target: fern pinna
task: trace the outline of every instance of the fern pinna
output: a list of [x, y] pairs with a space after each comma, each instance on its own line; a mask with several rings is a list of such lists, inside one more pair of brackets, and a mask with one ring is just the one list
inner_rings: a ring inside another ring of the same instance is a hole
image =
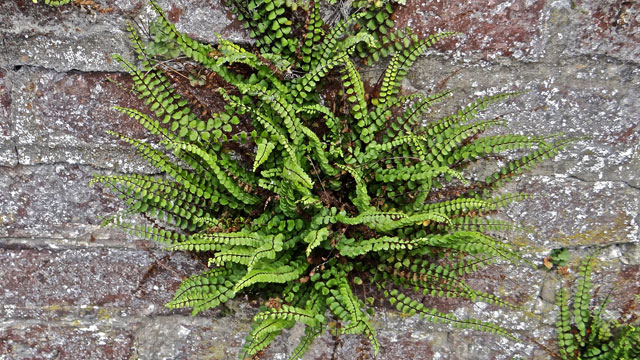
[[559, 358], [563, 360], [579, 360], [583, 359], [606, 360], [630, 360], [640, 358], [640, 324], [625, 323], [620, 320], [605, 319], [603, 313], [609, 302], [608, 298], [597, 306], [591, 304], [593, 298], [591, 276], [594, 259], [592, 256], [581, 263], [578, 273], [579, 277], [570, 310], [568, 291], [562, 287], [557, 294], [557, 304], [559, 312], [556, 324], [558, 336]]
[[[43, 0], [44, 4], [54, 7], [65, 5], [71, 2], [73, 0]], [[31, 0], [35, 3], [37, 3], [39, 1], [37, 0]]]
[[[475, 115], [492, 103], [518, 95], [509, 92], [479, 99], [451, 115], [425, 121], [425, 113], [451, 93], [402, 95], [399, 88], [405, 74], [425, 49], [454, 33], [442, 32], [421, 40], [407, 35], [386, 51], [392, 57], [376, 91], [367, 91], [353, 58], [359, 50], [379, 54], [377, 39], [359, 24], [370, 11], [357, 12], [329, 27], [321, 19], [318, 3], [309, 2], [304, 9], [279, 0], [257, 2], [236, 0], [231, 3], [257, 39], [258, 53], [221, 39], [216, 46], [195, 40], [176, 30], [153, 0], [163, 43], [171, 39], [187, 60], [154, 59], [132, 25], [128, 31], [140, 64], [115, 57], [133, 77], [134, 87], [149, 109], [117, 108], [137, 120], [160, 140], [160, 147], [120, 135], [163, 175], [96, 175], [94, 181], [126, 202], [128, 210], [107, 220], [133, 234], [167, 244], [167, 249], [202, 252], [208, 259], [208, 270], [183, 281], [168, 308], [192, 307], [194, 315], [246, 292], [265, 300], [239, 356], [245, 358], [261, 352], [282, 331], [300, 322], [307, 328], [291, 358], [300, 358], [316, 337], [328, 328], [334, 334], [363, 334], [377, 353], [380, 346], [370, 319], [372, 298], [361, 298], [354, 289], [361, 286], [373, 287], [401, 312], [456, 327], [491, 332], [514, 339], [511, 333], [495, 324], [474, 319], [462, 319], [429, 306], [430, 298], [460, 298], [514, 308], [508, 301], [470, 287], [464, 277], [497, 260], [516, 261], [519, 257], [509, 245], [491, 236], [491, 232], [513, 228], [511, 224], [485, 217], [511, 202], [527, 198], [528, 194], [494, 195], [494, 190], [536, 163], [555, 154], [565, 142], [543, 137], [516, 135], [481, 136], [486, 129], [503, 124], [503, 119], [477, 120]], [[486, 179], [472, 180], [462, 172], [467, 166], [496, 154], [526, 152], [505, 163]], [[194, 95], [175, 78], [187, 69], [196, 69], [207, 78], [201, 89], [217, 88], [205, 99]], [[227, 104], [216, 112], [209, 111], [205, 101], [217, 95]], [[130, 213], [142, 213], [149, 221], [143, 226], [127, 222]], [[261, 21], [254, 13], [267, 14], [268, 25]]]

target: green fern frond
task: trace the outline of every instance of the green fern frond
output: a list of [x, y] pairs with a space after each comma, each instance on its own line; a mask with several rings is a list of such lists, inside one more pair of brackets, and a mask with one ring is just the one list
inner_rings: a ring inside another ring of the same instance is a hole
[[268, 310], [257, 314], [254, 318], [255, 321], [260, 322], [269, 319], [279, 319], [288, 321], [292, 320], [296, 322], [300, 322], [310, 327], [316, 327], [325, 322], [324, 316], [313, 311], [285, 304], [284, 304], [278, 309], [268, 309]]
[[301, 126], [301, 130], [309, 140], [314, 156], [322, 170], [325, 174], [332, 176], [337, 175], [338, 171], [330, 165], [329, 161], [326, 156], [323, 144], [314, 132], [305, 126]]
[[360, 77], [360, 75], [352, 61], [347, 58], [344, 64], [345, 66], [343, 70], [344, 74], [342, 78], [347, 101], [352, 104], [351, 113], [357, 122], [356, 124], [361, 128], [368, 126], [367, 105], [365, 101], [365, 95], [364, 86]]
[[305, 331], [298, 344], [291, 354], [289, 360], [297, 360], [302, 358], [302, 357], [307, 351], [317, 336], [321, 335], [324, 331], [324, 326], [318, 326], [314, 327], [306, 326]]
[[354, 25], [358, 20], [364, 16], [364, 13], [356, 13], [343, 20], [339, 21], [324, 37], [319, 45], [314, 49], [314, 53], [319, 55], [318, 59], [312, 62], [312, 67], [316, 67], [320, 63], [326, 63], [334, 56], [336, 51], [343, 51], [347, 50], [339, 46], [339, 38], [343, 36], [350, 26]]
[[434, 44], [444, 38], [458, 34], [454, 32], [440, 32], [418, 41], [414, 43], [407, 37], [403, 38], [408, 41], [402, 43], [404, 48], [398, 51], [393, 57], [383, 76], [378, 98], [377, 99], [378, 103], [382, 103], [386, 102], [388, 98], [396, 95], [399, 91], [399, 87], [403, 78], [406, 76], [408, 68], [411, 67], [418, 57], [421, 54]]
[[184, 241], [174, 245], [167, 249], [173, 251], [178, 250], [201, 251], [207, 251], [220, 250], [220, 245], [237, 246], [243, 246], [257, 248], [266, 240], [254, 233], [204, 233], [198, 233], [190, 236]]
[[356, 188], [355, 197], [353, 198], [353, 202], [360, 212], [362, 213], [366, 212], [372, 208], [371, 204], [370, 206], [371, 199], [367, 192], [366, 184], [358, 170], [347, 166], [338, 165], [339, 168], [347, 172], [355, 179], [356, 183]]
[[[415, 101], [412, 101], [406, 110], [397, 119], [398, 134], [403, 135], [413, 132], [422, 125], [423, 118], [428, 111], [431, 110], [434, 105], [450, 96], [452, 92], [448, 91], [445, 91], [428, 96], [421, 95], [416, 97]], [[393, 127], [387, 131], [387, 136], [393, 136], [395, 130]], [[387, 100], [378, 107], [384, 106], [391, 102]]]
[[266, 141], [262, 141], [257, 143], [257, 151], [253, 166], [253, 171], [255, 172], [257, 168], [265, 162], [275, 147], [274, 143]]
[[[71, 2], [73, 0], [43, 0], [44, 4], [54, 7], [65, 5]], [[37, 0], [33, 0], [34, 4], [35, 3], [39, 2]]]
[[498, 334], [516, 341], [518, 340], [508, 331], [494, 324], [485, 322], [475, 319], [459, 319], [453, 315], [440, 312], [435, 309], [430, 309], [426, 307], [421, 303], [416, 300], [410, 298], [394, 289], [390, 292], [385, 291], [384, 295], [389, 298], [392, 305], [396, 305], [398, 311], [411, 315], [417, 314], [427, 321], [436, 322], [449, 325], [455, 328], [467, 329], [471, 329]]
[[264, 103], [269, 105], [279, 116], [283, 120], [284, 126], [287, 130], [292, 141], [295, 146], [299, 145], [302, 139], [299, 133], [299, 131], [301, 124], [292, 105], [282, 98], [280, 98], [280, 94], [262, 87], [254, 85], [247, 85], [239, 83], [237, 87], [243, 94], [247, 94], [259, 97]]
[[143, 72], [120, 56], [114, 55], [113, 57], [126, 68], [132, 77], [135, 90], [140, 94], [140, 98], [145, 100], [145, 104], [149, 106], [149, 110], [155, 114], [156, 118], [161, 118], [163, 124], [170, 124], [170, 129], [174, 134], [169, 135], [167, 131], [159, 125], [158, 120], [152, 120], [148, 117], [131, 109], [126, 109], [117, 107], [118, 110], [129, 113], [139, 119], [144, 126], [153, 134], [159, 133], [166, 137], [172, 138], [187, 139], [191, 141], [204, 140], [208, 140], [208, 135], [203, 136], [198, 129], [198, 124], [203, 122], [194, 115], [187, 106], [188, 102], [175, 93], [167, 79], [158, 70]]
[[[235, 52], [231, 55], [220, 57], [216, 64], [220, 69], [234, 64], [243, 64], [248, 66], [263, 74], [264, 74], [265, 79], [269, 84], [273, 85], [279, 94], [287, 95], [289, 91], [272, 72], [272, 68], [268, 67], [272, 64], [264, 64], [265, 59], [247, 51], [241, 48], [237, 47], [240, 51]], [[224, 50], [225, 48], [229, 49], [228, 44], [236, 45], [225, 40], [221, 40], [218, 48], [222, 53], [229, 52]], [[236, 81], [232, 78], [228, 78], [234, 85], [243, 85], [243, 83]], [[231, 49], [236, 49], [236, 46]]]
[[488, 176], [483, 181], [483, 187], [486, 191], [498, 188], [518, 175], [521, 174], [542, 161], [554, 156], [568, 144], [574, 140], [564, 140], [547, 147], [539, 148], [531, 153], [530, 153], [519, 158], [508, 162], [499, 169], [499, 170]]
[[513, 223], [513, 222], [496, 219], [471, 216], [463, 216], [452, 219], [451, 224], [451, 228], [455, 230], [462, 230], [482, 232], [518, 231], [530, 232], [529, 228]]
[[[192, 216], [203, 216], [209, 208], [206, 200], [189, 195], [180, 184], [170, 182], [163, 179], [145, 175], [133, 174], [129, 175], [117, 175], [95, 176], [91, 183], [100, 182], [128, 205], [131, 210], [143, 214], [147, 214], [151, 217], [163, 218], [167, 222], [183, 229], [193, 231], [198, 229], [198, 224], [192, 220]], [[172, 202], [167, 202], [165, 198], [173, 193], [177, 194]]]
[[241, 268], [229, 267], [218, 267], [210, 270], [201, 274], [193, 276], [184, 280], [180, 285], [174, 296], [173, 300], [164, 305], [170, 309], [189, 307], [193, 307], [193, 316], [201, 311], [215, 307], [233, 298], [235, 294], [232, 290], [233, 281], [243, 274]]
[[464, 145], [458, 148], [448, 156], [453, 160], [447, 160], [448, 164], [463, 160], [467, 160], [472, 161], [487, 154], [524, 149], [528, 149], [536, 147], [543, 148], [550, 148], [552, 144], [546, 143], [547, 137], [543, 137], [516, 135], [496, 135], [498, 136], [484, 137], [479, 139], [469, 144]]
[[295, 324], [294, 320], [268, 319], [261, 322], [255, 322], [247, 337], [247, 339], [240, 354], [240, 358], [244, 359], [252, 356], [264, 349], [280, 334], [282, 330], [290, 328]]
[[217, 176], [218, 180], [227, 191], [237, 199], [246, 204], [255, 204], [258, 200], [257, 198], [249, 194], [243, 189], [225, 172], [218, 166], [217, 155], [209, 153], [197, 145], [191, 143], [175, 142], [172, 144], [178, 149], [180, 149], [196, 155], [203, 159], [209, 166], [213, 173]]
[[324, 34], [322, 27], [324, 26], [320, 13], [320, 2], [314, 2], [312, 8], [309, 13], [307, 28], [304, 37], [301, 41], [302, 45], [300, 49], [301, 59], [301, 69], [304, 71], [309, 71], [313, 60], [314, 60], [318, 53], [313, 51], [320, 43]]
[[[379, 39], [380, 46], [375, 49], [369, 49], [369, 52], [367, 60], [369, 62], [379, 62], [381, 59], [389, 57], [399, 51], [401, 51], [420, 41], [419, 37], [408, 28], [403, 29], [397, 29], [382, 35]], [[374, 24], [368, 23], [367, 27], [371, 30]], [[389, 24], [390, 29], [394, 24]]]
[[455, 148], [465, 140], [478, 135], [491, 127], [499, 125], [504, 125], [504, 121], [498, 118], [485, 121], [481, 121], [465, 125], [455, 126], [444, 131], [443, 134], [442, 141], [439, 141], [441, 137], [436, 137], [436, 140], [430, 148], [430, 152], [426, 156], [426, 161], [435, 165], [436, 166], [446, 166], [447, 162], [446, 158], [451, 152]]
[[307, 256], [310, 256], [312, 250], [317, 247], [329, 237], [329, 229], [327, 227], [317, 230], [312, 230], [305, 236], [304, 241], [305, 243], [309, 244], [305, 252]]
[[273, 263], [267, 263], [260, 267], [255, 267], [236, 283], [233, 289], [237, 292], [256, 283], [285, 283], [299, 278], [306, 269], [307, 267], [306, 260], [302, 259], [298, 259], [291, 262], [280, 261]]
[[299, 104], [302, 104], [309, 94], [315, 90], [318, 84], [331, 70], [345, 62], [349, 55], [345, 51], [336, 53], [334, 56], [327, 59], [321, 58], [311, 70], [302, 77], [295, 80], [292, 87], [292, 94], [296, 99]]
[[129, 235], [140, 238], [168, 244], [183, 241], [186, 239], [186, 235], [162, 227], [157, 225], [143, 224], [135, 224], [130, 222], [124, 221], [125, 218], [129, 219], [132, 211], [127, 211], [127, 212], [114, 215], [105, 219], [102, 224], [103, 226], [108, 225], [112, 225], [122, 230]]
[[193, 39], [186, 34], [180, 32], [176, 29], [175, 25], [170, 22], [155, 0], [148, 0], [152, 7], [158, 15], [159, 29], [167, 37], [174, 40], [179, 46], [183, 54], [189, 58], [216, 72], [224, 77], [226, 73], [223, 68], [216, 67], [216, 58], [208, 55], [214, 53], [213, 49], [210, 45], [202, 43]]
[[[190, 172], [177, 165], [162, 152], [139, 140], [130, 138], [126, 136], [111, 132], [108, 133], [118, 137], [130, 144], [138, 151], [140, 155], [148, 161], [152, 165], [172, 178], [177, 180], [182, 187], [171, 189], [171, 195], [175, 197], [174, 192], [180, 192], [186, 189], [193, 197], [196, 203], [200, 204], [206, 202], [208, 206], [216, 208], [215, 204], [222, 195], [214, 187], [205, 186]], [[211, 186], [215, 184], [206, 184]]]
[[446, 116], [436, 121], [428, 123], [425, 129], [421, 133], [431, 136], [435, 136], [450, 128], [456, 124], [472, 120], [477, 116], [478, 112], [486, 109], [489, 105], [499, 101], [503, 101], [522, 94], [524, 92], [511, 92], [509, 93], [499, 93], [494, 95], [486, 96], [475, 101], [461, 109], [452, 115]]
[[350, 238], [344, 239], [338, 244], [337, 248], [340, 252], [341, 255], [353, 258], [368, 253], [382, 251], [390, 251], [407, 249], [412, 247], [411, 243], [397, 237], [383, 236], [383, 237], [359, 240]]
[[362, 334], [372, 342], [375, 354], [377, 354], [380, 346], [377, 340], [376, 334], [366, 315], [361, 309], [363, 302], [356, 298], [346, 278], [340, 277], [337, 284], [337, 289], [332, 289], [332, 297], [327, 298], [327, 304], [330, 310], [339, 318], [343, 320], [347, 320], [348, 323], [336, 331], [340, 334]]
[[584, 341], [586, 336], [586, 332], [589, 321], [591, 295], [590, 293], [592, 285], [590, 280], [591, 276], [591, 270], [593, 262], [590, 258], [589, 260], [580, 265], [579, 274], [580, 272], [580, 277], [578, 281], [577, 289], [574, 295], [573, 313], [575, 325], [579, 332], [579, 336], [576, 337], [581, 346], [584, 346]]

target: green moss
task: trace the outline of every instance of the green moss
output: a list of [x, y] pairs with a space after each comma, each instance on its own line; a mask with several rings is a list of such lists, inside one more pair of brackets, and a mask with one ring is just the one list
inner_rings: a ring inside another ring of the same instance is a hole
[[559, 244], [563, 247], [570, 248], [580, 246], [601, 245], [616, 242], [626, 242], [631, 219], [627, 213], [619, 213], [615, 218], [612, 223], [604, 225], [602, 224], [594, 224], [591, 229], [577, 234], [573, 234], [569, 235], [562, 233], [552, 238], [552, 241]]

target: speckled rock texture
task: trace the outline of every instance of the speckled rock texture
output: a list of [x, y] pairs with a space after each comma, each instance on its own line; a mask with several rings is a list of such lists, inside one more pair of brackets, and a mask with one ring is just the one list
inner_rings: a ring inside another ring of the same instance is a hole
[[[189, 311], [168, 311], [164, 306], [182, 279], [202, 269], [202, 265], [188, 254], [162, 252], [156, 245], [99, 226], [101, 218], [119, 210], [120, 203], [86, 186], [93, 173], [154, 172], [128, 147], [103, 133], [111, 129], [140, 139], [148, 136], [140, 125], [112, 110], [113, 105], [135, 106], [138, 100], [115, 84], [128, 85], [130, 81], [108, 54], [132, 55], [124, 29], [127, 20], [147, 24], [153, 15], [143, 0], [96, 0], [94, 5], [51, 8], [24, 0], [0, 1], [0, 359], [235, 359], [256, 309], [248, 300], [236, 299], [227, 306], [191, 317]], [[453, 101], [444, 108], [466, 103], [475, 97], [506, 90], [525, 89], [529, 92], [484, 114], [488, 117], [504, 115], [510, 131], [551, 135], [561, 132], [580, 139], [555, 159], [542, 164], [512, 183], [507, 190], [532, 192], [542, 196], [512, 206], [500, 216], [533, 228], [531, 233], [503, 234], [521, 248], [532, 265], [495, 265], [472, 282], [476, 288], [494, 292], [524, 307], [522, 312], [501, 310], [490, 305], [438, 300], [439, 307], [463, 317], [471, 315], [500, 323], [521, 339], [518, 343], [492, 335], [452, 329], [406, 317], [380, 306], [374, 321], [381, 344], [380, 359], [549, 359], [556, 348], [554, 295], [561, 283], [569, 284], [581, 257], [599, 249], [594, 278], [604, 295], [611, 290], [610, 317], [640, 315], [632, 296], [640, 291], [640, 2], [605, 0], [476, 0], [442, 1], [409, 0], [395, 15], [398, 26], [409, 26], [422, 35], [439, 30], [455, 30], [465, 35], [446, 41], [420, 59], [403, 84], [408, 90], [428, 92], [454, 89]], [[180, 29], [200, 39], [213, 42], [217, 33], [238, 42], [250, 41], [220, 0], [161, 0], [161, 4]], [[338, 342], [327, 333], [315, 342], [305, 359], [354, 359], [361, 345], [360, 337], [344, 337]], [[302, 329], [295, 326], [268, 349], [263, 359], [285, 359]], [[553, 248], [571, 249], [570, 267], [558, 272], [547, 270], [541, 263]], [[366, 72], [373, 79], [380, 69]], [[490, 170], [478, 165], [477, 173]]]

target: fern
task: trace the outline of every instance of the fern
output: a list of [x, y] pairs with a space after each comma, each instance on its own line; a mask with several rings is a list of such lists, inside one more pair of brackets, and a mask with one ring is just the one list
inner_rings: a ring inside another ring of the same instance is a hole
[[[319, 5], [313, 2], [232, 0], [233, 10], [257, 40], [255, 48], [245, 48], [220, 38], [217, 45], [202, 43], [177, 30], [154, 1], [149, 1], [159, 15], [153, 29], [157, 39], [143, 40], [132, 26], [128, 26], [138, 65], [115, 56], [129, 74], [147, 109], [115, 108], [138, 121], [160, 141], [158, 145], [110, 133], [133, 147], [159, 171], [159, 175], [96, 175], [92, 182], [119, 197], [129, 209], [105, 220], [131, 234], [166, 244], [167, 250], [200, 252], [209, 270], [183, 281], [168, 308], [192, 307], [194, 314], [217, 306], [242, 293], [264, 300], [240, 356], [251, 357], [265, 349], [281, 331], [301, 322], [306, 329], [291, 358], [300, 358], [318, 335], [328, 329], [335, 334], [362, 334], [377, 353], [379, 345], [370, 315], [374, 311], [357, 295], [359, 286], [375, 286], [399, 311], [458, 328], [490, 332], [513, 339], [514, 335], [497, 324], [472, 319], [459, 319], [427, 304], [433, 297], [480, 301], [513, 310], [519, 307], [492, 294], [473, 289], [465, 278], [498, 261], [519, 262], [516, 250], [495, 236], [495, 232], [519, 227], [487, 216], [512, 202], [530, 199], [531, 194], [494, 195], [500, 185], [559, 151], [567, 142], [564, 138], [515, 135], [482, 136], [486, 130], [504, 124], [504, 119], [476, 120], [478, 113], [494, 102], [507, 100], [519, 93], [503, 93], [480, 99], [452, 114], [425, 123], [424, 114], [452, 93], [399, 95], [402, 79], [421, 53], [436, 42], [455, 33], [443, 32], [421, 40], [407, 31], [391, 31], [392, 4], [353, 2], [364, 8], [328, 27], [320, 16]], [[372, 60], [392, 55], [379, 86], [365, 87], [355, 56]], [[516, 156], [483, 181], [473, 180], [464, 170], [471, 164], [505, 152]], [[207, 95], [226, 104], [216, 112], [205, 110], [205, 99], [195, 95], [175, 74], [188, 76], [186, 68], [207, 75], [193, 85], [215, 90]], [[134, 213], [143, 214], [149, 222], [139, 226], [127, 220]], [[587, 317], [582, 310], [576, 315], [585, 326]], [[155, 51], [156, 46], [168, 46], [172, 51]], [[170, 58], [175, 49], [185, 56]]]
[[563, 288], [558, 292], [556, 303], [559, 309], [559, 314], [556, 322], [556, 326], [558, 335], [559, 357], [564, 360], [591, 359], [637, 359], [640, 354], [640, 326], [621, 322], [620, 320], [609, 320], [603, 318], [603, 312], [608, 303], [608, 299], [596, 307], [592, 307], [591, 303], [593, 299], [591, 277], [594, 258], [592, 256], [580, 263], [578, 283], [573, 298], [573, 303], [570, 308], [568, 292]]

